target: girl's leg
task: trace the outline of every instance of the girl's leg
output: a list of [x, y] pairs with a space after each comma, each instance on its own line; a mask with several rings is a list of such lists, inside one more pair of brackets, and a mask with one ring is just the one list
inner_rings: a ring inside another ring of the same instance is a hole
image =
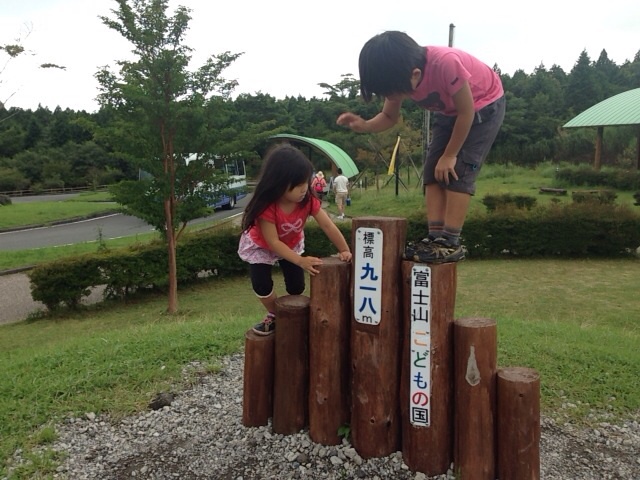
[[300, 267], [286, 260], [282, 259], [279, 263], [283, 273], [287, 293], [291, 295], [299, 295], [303, 293], [305, 289], [305, 279], [304, 270]]
[[277, 295], [273, 287], [272, 272], [272, 265], [266, 264], [250, 264], [250, 274], [253, 290], [261, 302], [268, 312], [273, 313], [275, 312], [275, 303]]

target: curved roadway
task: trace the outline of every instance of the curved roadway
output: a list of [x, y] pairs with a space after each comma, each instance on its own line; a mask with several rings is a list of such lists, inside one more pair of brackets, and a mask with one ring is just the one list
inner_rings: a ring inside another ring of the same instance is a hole
[[[32, 228], [24, 230], [5, 232], [0, 232], [0, 251], [19, 250], [72, 244], [93, 241], [97, 241], [101, 235], [104, 240], [109, 239], [132, 236], [153, 231], [153, 227], [139, 218], [120, 214], [113, 214], [107, 216], [70, 223]], [[207, 217], [191, 221], [189, 225], [215, 220], [220, 220], [241, 214], [250, 196], [240, 199], [235, 209], [218, 211]]]

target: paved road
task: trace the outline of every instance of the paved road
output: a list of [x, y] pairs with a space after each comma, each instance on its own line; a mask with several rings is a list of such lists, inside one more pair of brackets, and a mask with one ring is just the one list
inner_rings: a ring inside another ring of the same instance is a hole
[[[22, 250], [52, 246], [58, 246], [86, 242], [97, 241], [100, 236], [104, 239], [108, 239], [132, 236], [153, 231], [152, 227], [142, 220], [135, 217], [119, 214], [115, 214], [107, 216], [72, 223], [35, 228], [9, 232], [0, 232], [0, 251]], [[194, 224], [215, 220], [221, 220], [228, 217], [241, 214], [250, 196], [247, 196], [239, 201], [235, 209], [218, 211], [208, 217], [195, 220], [189, 223]]]
[[[105, 217], [68, 224], [11, 232], [0, 233], [0, 250], [15, 250], [82, 242], [96, 240], [100, 228], [104, 239], [133, 235], [154, 230], [149, 225], [137, 218], [118, 214]], [[46, 309], [42, 303], [32, 300], [29, 279], [27, 273], [13, 273], [6, 275], [0, 275], [0, 324], [11, 323], [25, 320], [30, 314]], [[248, 202], [250, 195], [239, 201], [235, 209], [216, 212], [211, 216], [190, 222], [191, 224], [240, 215]], [[101, 301], [103, 287], [98, 287], [82, 302], [87, 304]], [[33, 197], [21, 197], [25, 199]]]

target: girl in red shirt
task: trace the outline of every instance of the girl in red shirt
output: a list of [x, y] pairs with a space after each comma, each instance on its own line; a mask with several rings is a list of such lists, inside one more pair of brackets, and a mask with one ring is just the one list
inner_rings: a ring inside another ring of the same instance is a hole
[[319, 273], [316, 267], [322, 264], [322, 259], [304, 255], [304, 227], [308, 217], [312, 216], [339, 252], [338, 257], [348, 263], [352, 257], [348, 244], [340, 231], [321, 207], [320, 201], [311, 191], [312, 164], [302, 152], [291, 145], [284, 144], [275, 147], [266, 156], [258, 183], [244, 213], [242, 223], [243, 232], [240, 239], [238, 253], [241, 259], [249, 263], [252, 288], [267, 311], [265, 318], [252, 329], [259, 335], [273, 334], [275, 327], [275, 303], [277, 295], [273, 287], [272, 268], [277, 261], [283, 273], [287, 294], [300, 295], [305, 291], [305, 271], [312, 275]]

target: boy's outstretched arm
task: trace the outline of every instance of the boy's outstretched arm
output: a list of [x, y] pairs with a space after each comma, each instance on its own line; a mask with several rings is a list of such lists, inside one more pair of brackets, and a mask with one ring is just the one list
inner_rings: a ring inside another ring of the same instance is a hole
[[386, 98], [381, 112], [371, 119], [367, 120], [352, 112], [346, 112], [340, 115], [337, 120], [337, 124], [347, 127], [358, 133], [378, 133], [386, 130], [394, 126], [398, 121], [400, 117], [400, 109], [402, 102], [402, 98]]
[[339, 258], [343, 261], [350, 262], [352, 258], [352, 254], [348, 245], [342, 233], [329, 217], [325, 211], [321, 209], [314, 217], [320, 227], [337, 249], [339, 253]]

